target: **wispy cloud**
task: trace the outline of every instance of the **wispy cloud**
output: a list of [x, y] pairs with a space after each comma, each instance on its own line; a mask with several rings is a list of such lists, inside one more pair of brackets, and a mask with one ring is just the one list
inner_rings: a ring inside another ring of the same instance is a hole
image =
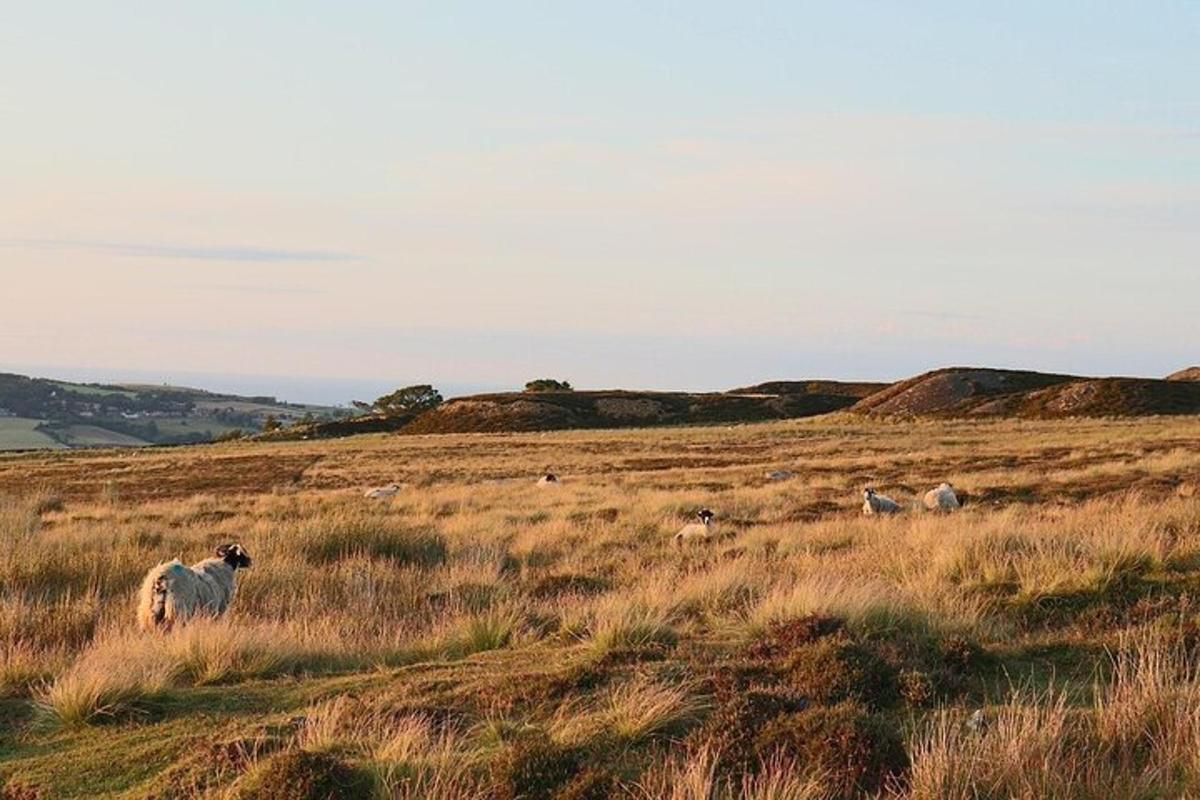
[[902, 310], [897, 313], [905, 316], [923, 318], [943, 320], [968, 321], [976, 321], [989, 318], [986, 314], [959, 312], [949, 312], [930, 310]]
[[207, 246], [119, 242], [67, 239], [17, 239], [0, 239], [0, 247], [20, 249], [59, 250], [74, 250], [122, 257], [247, 262], [342, 262], [364, 260], [364, 256], [350, 252], [327, 250], [284, 249], [237, 245]]
[[196, 291], [219, 293], [244, 294], [283, 295], [319, 295], [328, 293], [324, 289], [308, 286], [274, 284], [270, 285], [236, 284], [195, 284], [184, 288]]

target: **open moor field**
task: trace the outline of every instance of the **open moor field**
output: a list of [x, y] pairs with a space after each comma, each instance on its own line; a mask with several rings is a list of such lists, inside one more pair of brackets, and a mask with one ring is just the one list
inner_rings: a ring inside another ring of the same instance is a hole
[[[1130, 420], [901, 422], [834, 416], [743, 426], [509, 435], [368, 436], [322, 442], [246, 443], [160, 450], [48, 453], [0, 458], [0, 798], [104, 797], [671, 798], [1162, 798], [1200, 795], [1200, 606], [1200, 420], [1191, 417]], [[229, 616], [157, 636], [134, 631], [133, 596], [146, 569], [167, 557], [201, 560], [221, 542], [240, 542], [254, 558]], [[970, 500], [958, 514], [862, 518], [859, 492], [868, 484], [906, 503], [946, 479]], [[720, 535], [713, 543], [675, 547], [670, 537], [701, 506], [716, 511]], [[366, 501], [360, 490], [395, 480], [405, 488], [391, 504]], [[562, 485], [540, 490], [533, 482], [546, 469], [561, 475]]]

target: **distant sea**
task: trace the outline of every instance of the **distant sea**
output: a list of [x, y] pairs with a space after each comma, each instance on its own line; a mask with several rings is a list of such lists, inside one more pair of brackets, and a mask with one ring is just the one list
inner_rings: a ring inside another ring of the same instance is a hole
[[[0, 363], [0, 372], [8, 372], [43, 378], [85, 383], [136, 383], [184, 386], [213, 392], [255, 396], [266, 395], [289, 402], [348, 406], [352, 400], [370, 401], [399, 387], [428, 381], [409, 377], [369, 379], [226, 374], [180, 370], [127, 370], [100, 368]], [[477, 393], [512, 390], [519, 387], [433, 381], [433, 385], [447, 398]]]

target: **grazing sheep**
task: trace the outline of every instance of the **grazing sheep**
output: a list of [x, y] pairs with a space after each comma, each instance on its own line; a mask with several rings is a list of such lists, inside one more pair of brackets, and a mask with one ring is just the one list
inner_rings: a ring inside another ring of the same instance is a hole
[[386, 486], [372, 488], [365, 491], [363, 496], [368, 499], [383, 500], [389, 500], [396, 496], [401, 488], [398, 484], [393, 483]]
[[781, 481], [788, 480], [795, 476], [794, 472], [787, 470], [778, 470], [774, 471], [768, 472], [766, 477], [770, 480], [775, 481]]
[[864, 515], [897, 514], [903, 509], [898, 503], [888, 496], [879, 494], [872, 488], [866, 488], [863, 492], [864, 501], [862, 511]]
[[236, 589], [235, 571], [251, 567], [251, 559], [239, 544], [223, 544], [216, 549], [216, 557], [203, 560], [190, 567], [184, 565], [177, 559], [159, 564], [146, 575], [140, 590], [137, 615], [139, 626], [144, 630], [162, 629], [169, 630], [176, 624], [198, 615], [219, 616], [225, 612], [232, 600]]
[[713, 537], [715, 526], [713, 521], [715, 516], [711, 510], [704, 508], [699, 511], [697, 516], [700, 521], [687, 524], [675, 534], [674, 539], [676, 545], [681, 545], [685, 542], [695, 539], [707, 542]]
[[960, 508], [961, 504], [951, 484], [944, 482], [924, 495], [923, 502], [926, 509], [934, 511], [952, 511]]
[[541, 487], [555, 486], [559, 485], [560, 482], [558, 478], [555, 474], [547, 472], [537, 480], [537, 485]]

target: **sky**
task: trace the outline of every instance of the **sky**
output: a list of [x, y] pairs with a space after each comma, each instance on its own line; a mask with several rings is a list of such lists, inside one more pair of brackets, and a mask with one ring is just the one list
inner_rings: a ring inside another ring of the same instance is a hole
[[278, 386], [286, 399], [330, 402], [419, 381], [462, 389], [511, 387], [545, 375], [590, 388], [722, 389], [775, 378], [895, 379], [954, 363], [1087, 373], [1160, 376], [1200, 359], [1200, 4], [1191, 0], [705, 3], [234, 2], [44, 2], [6, 8], [0, 43], [0, 368], [66, 377], [199, 382], [216, 389]]

